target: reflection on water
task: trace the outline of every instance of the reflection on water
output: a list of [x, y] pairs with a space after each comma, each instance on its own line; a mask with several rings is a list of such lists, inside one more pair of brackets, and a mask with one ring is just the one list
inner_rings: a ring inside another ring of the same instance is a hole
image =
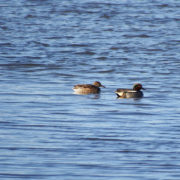
[[129, 98], [119, 97], [119, 96], [115, 98], [117, 99], [133, 99], [134, 101], [138, 101], [144, 97], [136, 98], [129, 97], [131, 98]]
[[80, 95], [85, 95], [93, 99], [99, 99], [100, 97], [100, 93], [96, 94], [98, 93], [78, 93], [74, 92], [73, 94]]
[[[179, 56], [179, 2], [175, 0], [159, 1], [111, 1], [104, 0], [104, 2], [87, 0], [83, 1], [66, 0], [58, 1], [33, 1], [16, 0], [0, 2], [1, 15], [0, 20], [0, 120], [0, 178], [5, 179], [73, 179], [113, 180], [122, 179], [132, 180], [147, 179], [163, 179], [180, 180], [180, 174], [180, 147], [179, 115], [180, 109], [179, 100], [180, 79], [179, 72], [180, 67]], [[120, 87], [129, 87], [136, 82], [142, 82], [143, 86], [148, 89], [144, 93], [144, 97], [139, 99], [129, 98], [116, 99], [115, 90]], [[81, 82], [89, 83], [99, 79], [107, 88], [102, 88], [100, 94], [94, 94], [78, 95], [73, 93], [72, 86]]]

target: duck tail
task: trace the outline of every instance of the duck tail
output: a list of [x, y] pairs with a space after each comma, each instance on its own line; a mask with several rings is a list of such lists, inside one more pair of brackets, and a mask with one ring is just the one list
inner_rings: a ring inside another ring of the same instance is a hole
[[116, 92], [115, 92], [117, 96], [117, 98], [122, 97]]

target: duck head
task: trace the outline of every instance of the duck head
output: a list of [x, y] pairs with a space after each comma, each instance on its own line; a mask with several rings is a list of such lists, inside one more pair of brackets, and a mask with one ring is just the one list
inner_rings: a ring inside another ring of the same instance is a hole
[[145, 88], [143, 88], [142, 84], [138, 83], [136, 83], [135, 85], [134, 83], [133, 90], [138, 91], [142, 90], [141, 89], [145, 90]]
[[100, 87], [104, 87], [104, 88], [106, 87], [102, 85], [99, 81], [96, 81], [92, 84], [95, 86]]

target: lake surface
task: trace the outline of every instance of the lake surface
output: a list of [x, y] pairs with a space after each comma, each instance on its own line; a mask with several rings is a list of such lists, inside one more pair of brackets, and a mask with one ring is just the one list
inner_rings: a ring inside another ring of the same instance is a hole
[[[149, 0], [136, 1], [128, 0], [60, 0], [28, 0], [13, 0], [9, 1], [1, 0], [0, 5], [0, 127], [0, 179], [6, 180], [11, 179], [86, 180], [180, 180], [180, 19], [179, 14], [180, 0], [153, 1]], [[135, 82], [141, 82], [146, 89], [142, 99], [117, 99], [114, 91], [118, 88], [131, 88]], [[75, 84], [84, 83], [91, 83], [97, 80], [106, 86], [99, 95], [74, 95], [72, 88]]]

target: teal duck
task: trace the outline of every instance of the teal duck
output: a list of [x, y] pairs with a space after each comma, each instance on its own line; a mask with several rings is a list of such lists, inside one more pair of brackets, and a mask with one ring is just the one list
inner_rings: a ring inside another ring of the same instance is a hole
[[118, 98], [142, 98], [143, 96], [143, 92], [140, 90], [143, 89], [145, 90], [141, 84], [140, 83], [136, 83], [135, 85], [134, 83], [133, 89], [123, 89], [119, 88], [114, 92], [117, 94]]

